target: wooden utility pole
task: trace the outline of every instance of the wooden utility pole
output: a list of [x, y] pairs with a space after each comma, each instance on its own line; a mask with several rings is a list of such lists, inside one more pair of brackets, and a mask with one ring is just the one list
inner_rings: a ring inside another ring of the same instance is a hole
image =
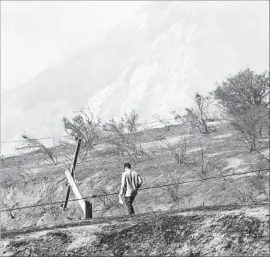
[[[74, 177], [75, 167], [76, 167], [78, 155], [79, 153], [81, 141], [80, 137], [77, 142], [76, 148], [73, 159], [73, 162], [70, 169], [70, 173], [72, 177], [73, 179]], [[70, 190], [71, 188], [69, 184], [67, 191], [65, 202], [63, 207], [64, 211], [67, 207], [67, 205], [70, 193]]]
[[85, 219], [92, 218], [92, 205], [89, 201], [85, 201], [82, 196], [76, 184], [74, 179], [75, 175], [75, 169], [80, 148], [81, 140], [82, 139], [78, 139], [75, 152], [74, 155], [73, 162], [71, 166], [70, 171], [66, 170], [65, 173], [66, 176], [68, 181], [68, 187], [65, 202], [63, 208], [63, 210], [66, 210], [69, 197], [70, 193], [71, 188], [72, 189], [76, 198], [83, 212]]

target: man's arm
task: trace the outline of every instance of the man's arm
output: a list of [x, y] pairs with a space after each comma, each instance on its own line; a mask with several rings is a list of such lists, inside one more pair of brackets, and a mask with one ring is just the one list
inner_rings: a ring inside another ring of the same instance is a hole
[[137, 179], [138, 185], [137, 183], [138, 187], [139, 189], [142, 185], [143, 181], [140, 175], [138, 175]]
[[126, 185], [125, 181], [126, 183], [125, 178], [125, 173], [123, 173], [122, 176], [121, 182], [121, 186], [119, 196], [123, 195], [124, 191], [126, 187]]

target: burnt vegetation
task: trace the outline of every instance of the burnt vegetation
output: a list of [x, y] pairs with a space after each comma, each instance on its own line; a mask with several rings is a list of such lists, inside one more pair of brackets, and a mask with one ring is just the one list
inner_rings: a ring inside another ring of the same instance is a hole
[[[235, 179], [227, 179], [225, 175], [237, 173], [247, 170], [248, 161], [245, 166], [230, 165], [227, 160], [239, 155], [244, 155], [261, 165], [251, 166], [258, 170], [269, 168], [269, 157], [263, 152], [269, 148], [268, 125], [269, 97], [269, 73], [265, 72], [258, 74], [248, 69], [229, 77], [222, 83], [207, 97], [197, 93], [194, 99], [194, 107], [190, 107], [185, 110], [185, 115], [179, 115], [175, 110], [173, 118], [169, 121], [157, 114], [153, 115], [158, 125], [154, 129], [151, 123], [146, 126], [139, 123], [139, 115], [134, 110], [124, 114], [119, 120], [114, 119], [104, 122], [93, 114], [89, 108], [79, 112], [71, 119], [64, 117], [62, 123], [66, 132], [67, 140], [63, 140], [54, 147], [46, 147], [41, 140], [23, 134], [24, 145], [20, 150], [35, 151], [26, 154], [33, 158], [33, 153], [38, 154], [37, 159], [41, 157], [54, 168], [50, 170], [51, 174], [46, 174], [46, 178], [63, 172], [63, 168], [69, 167], [77, 138], [83, 139], [76, 174], [80, 174], [76, 179], [85, 185], [83, 195], [104, 195], [96, 200], [93, 212], [100, 210], [97, 215], [102, 215], [109, 211], [112, 216], [122, 212], [116, 197], [111, 195], [119, 190], [121, 168], [118, 163], [129, 162], [145, 177], [145, 185], [149, 186], [168, 185], [158, 189], [152, 189], [142, 196], [139, 209], [144, 210], [160, 205], [170, 208], [190, 206], [207, 203], [216, 204], [224, 201], [228, 203], [249, 203], [256, 202], [260, 199], [269, 199], [269, 177], [267, 173], [259, 172]], [[18, 168], [23, 185], [28, 186], [25, 180], [34, 181], [36, 175], [19, 164]], [[222, 119], [213, 118], [209, 112], [210, 102], [214, 100], [218, 102], [219, 111], [223, 113]], [[60, 218], [59, 209], [48, 206], [40, 211]], [[181, 182], [188, 180], [198, 180], [199, 182], [192, 185], [182, 186]], [[14, 179], [12, 171], [1, 172], [8, 178], [2, 181]], [[51, 190], [51, 199], [59, 198], [59, 191]], [[231, 133], [229, 139], [216, 136], [225, 133]], [[151, 205], [147, 199], [148, 194], [154, 195]], [[17, 218], [16, 211], [9, 214], [12, 220]], [[220, 180], [208, 180], [212, 176], [220, 176]], [[94, 173], [101, 173], [102, 175], [92, 180]], [[56, 179], [54, 186], [58, 186], [58, 181], [65, 181]], [[8, 165], [9, 159], [4, 159], [4, 164]], [[213, 121], [225, 125], [213, 125]], [[75, 216], [79, 214], [75, 212], [71, 215]], [[44, 181], [44, 186], [49, 182]]]

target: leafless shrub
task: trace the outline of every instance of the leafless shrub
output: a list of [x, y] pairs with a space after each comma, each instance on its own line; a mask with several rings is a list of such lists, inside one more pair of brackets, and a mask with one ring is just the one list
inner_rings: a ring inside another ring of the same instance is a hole
[[127, 151], [128, 155], [130, 160], [133, 160], [133, 163], [137, 163], [139, 162], [141, 157], [144, 156], [150, 157], [148, 153], [146, 152], [142, 146], [138, 141], [136, 142], [133, 141], [128, 144], [128, 147], [129, 151]]
[[111, 134], [113, 138], [109, 140], [109, 144], [115, 147], [116, 155], [121, 156], [127, 155], [132, 163], [137, 163], [142, 156], [148, 156], [147, 152], [143, 148], [139, 141], [137, 136], [138, 126], [137, 120], [139, 116], [133, 110], [129, 115], [125, 114], [125, 116], [121, 118], [121, 122], [118, 122], [113, 119], [108, 122], [104, 124], [103, 129]]
[[171, 125], [169, 121], [165, 119], [157, 113], [156, 113], [152, 115], [153, 118], [162, 125], [162, 128], [164, 132], [166, 132], [170, 131], [171, 127]]
[[[61, 153], [62, 157], [61, 164], [63, 165], [64, 169], [65, 170], [69, 170], [73, 161], [74, 156], [74, 152], [76, 148], [76, 146], [74, 142], [71, 142], [67, 140], [58, 140], [57, 146], [61, 149]], [[85, 153], [84, 151], [83, 156]]]
[[198, 167], [195, 170], [198, 176], [204, 181], [212, 174], [215, 172], [222, 176], [224, 173], [228, 171], [228, 169], [226, 170], [222, 169], [226, 166], [226, 162], [222, 161], [219, 156], [215, 156], [209, 155], [209, 147], [204, 147], [200, 141], [200, 149], [198, 155], [195, 159], [194, 164], [197, 164]]
[[92, 150], [93, 150], [95, 144], [95, 140], [100, 137], [101, 131], [101, 119], [99, 118], [94, 117], [93, 113], [88, 109], [84, 109], [78, 112], [81, 113], [77, 115], [70, 120], [63, 116], [63, 120], [64, 128], [66, 132], [72, 139], [76, 141], [78, 137], [82, 139], [81, 144], [80, 158], [83, 160], [87, 159], [90, 155]]
[[205, 180], [212, 172], [212, 167], [213, 163], [212, 160], [208, 159], [206, 156], [206, 152], [202, 145], [200, 145], [199, 158], [199, 170], [198, 168], [197, 173], [202, 180]]
[[241, 203], [256, 202], [255, 190], [251, 187], [246, 184], [239, 185], [234, 189], [235, 193], [234, 196], [236, 201]]
[[196, 108], [187, 108], [185, 109], [187, 113], [186, 115], [182, 116], [173, 112], [176, 120], [180, 120], [185, 124], [189, 124], [192, 129], [192, 130], [196, 131], [196, 130], [203, 134], [209, 134], [211, 131], [208, 124], [209, 119], [209, 114], [208, 109], [210, 102], [210, 96], [203, 96], [197, 93], [196, 92], [195, 98]]
[[43, 159], [55, 165], [57, 165], [58, 164], [57, 157], [54, 151], [56, 149], [47, 147], [39, 141], [39, 140], [32, 137], [26, 135], [22, 135], [22, 137], [24, 141], [24, 146], [15, 148], [18, 150], [29, 150], [41, 152], [42, 154]]
[[130, 114], [129, 115], [126, 113], [125, 112], [124, 117], [121, 118], [121, 122], [125, 125], [123, 126], [126, 127], [128, 132], [130, 133], [134, 133], [138, 132], [139, 125], [138, 122], [138, 114], [134, 111], [136, 110], [132, 110]]
[[73, 142], [75, 141], [71, 142], [67, 139], [63, 140], [64, 139], [61, 139], [57, 141], [57, 146], [58, 144], [59, 149], [61, 149], [61, 153], [65, 158], [66, 159], [70, 161], [74, 160], [73, 159], [72, 153], [73, 154], [76, 147], [75, 143]]
[[171, 154], [177, 164], [184, 164], [187, 160], [187, 150], [190, 144], [190, 140], [186, 137], [183, 138], [178, 140], [175, 144], [171, 143], [169, 143], [168, 139], [165, 139], [163, 142], [167, 149]]
[[103, 126], [104, 131], [106, 131], [114, 135], [116, 135], [120, 137], [120, 138], [124, 138], [127, 136], [124, 134], [128, 133], [135, 134], [138, 130], [139, 125], [138, 122], [138, 115], [133, 109], [130, 114], [125, 113], [123, 118], [122, 116], [120, 122], [118, 122], [114, 119], [111, 119], [107, 124], [106, 122]]
[[179, 204], [184, 198], [188, 198], [189, 197], [189, 193], [182, 190], [183, 189], [183, 185], [181, 185], [181, 177], [179, 176], [180, 175], [175, 173], [171, 173], [169, 174], [165, 174], [162, 178], [160, 183], [157, 184], [162, 186], [160, 189], [167, 195], [168, 195], [170, 200], [175, 204]]
[[233, 190], [235, 191], [235, 199], [239, 202], [244, 203], [251, 202], [255, 202], [257, 201], [257, 197], [260, 196], [264, 195], [264, 197], [268, 197], [269, 199], [269, 177], [264, 175], [263, 172], [259, 171], [254, 173], [254, 174], [247, 177], [245, 179], [242, 183], [237, 185]]

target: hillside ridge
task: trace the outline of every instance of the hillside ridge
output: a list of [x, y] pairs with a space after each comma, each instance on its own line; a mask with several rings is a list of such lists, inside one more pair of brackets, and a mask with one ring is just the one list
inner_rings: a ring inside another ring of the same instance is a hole
[[203, 255], [216, 256], [255, 256], [267, 256], [269, 252], [269, 205], [265, 204], [261, 206], [255, 205], [247, 207], [231, 206], [215, 207], [215, 210], [205, 207], [199, 207], [192, 210], [180, 211], [139, 214], [132, 217], [124, 216], [116, 218], [99, 219], [99, 223], [93, 221], [83, 221], [76, 226], [56, 227], [22, 233], [14, 233], [3, 237], [1, 243], [1, 250], [5, 257], [13, 255], [20, 256], [42, 256], [46, 251], [46, 256], [51, 256], [56, 254], [60, 256], [108, 256], [155, 256], [159, 255], [182, 256], [199, 256]]

